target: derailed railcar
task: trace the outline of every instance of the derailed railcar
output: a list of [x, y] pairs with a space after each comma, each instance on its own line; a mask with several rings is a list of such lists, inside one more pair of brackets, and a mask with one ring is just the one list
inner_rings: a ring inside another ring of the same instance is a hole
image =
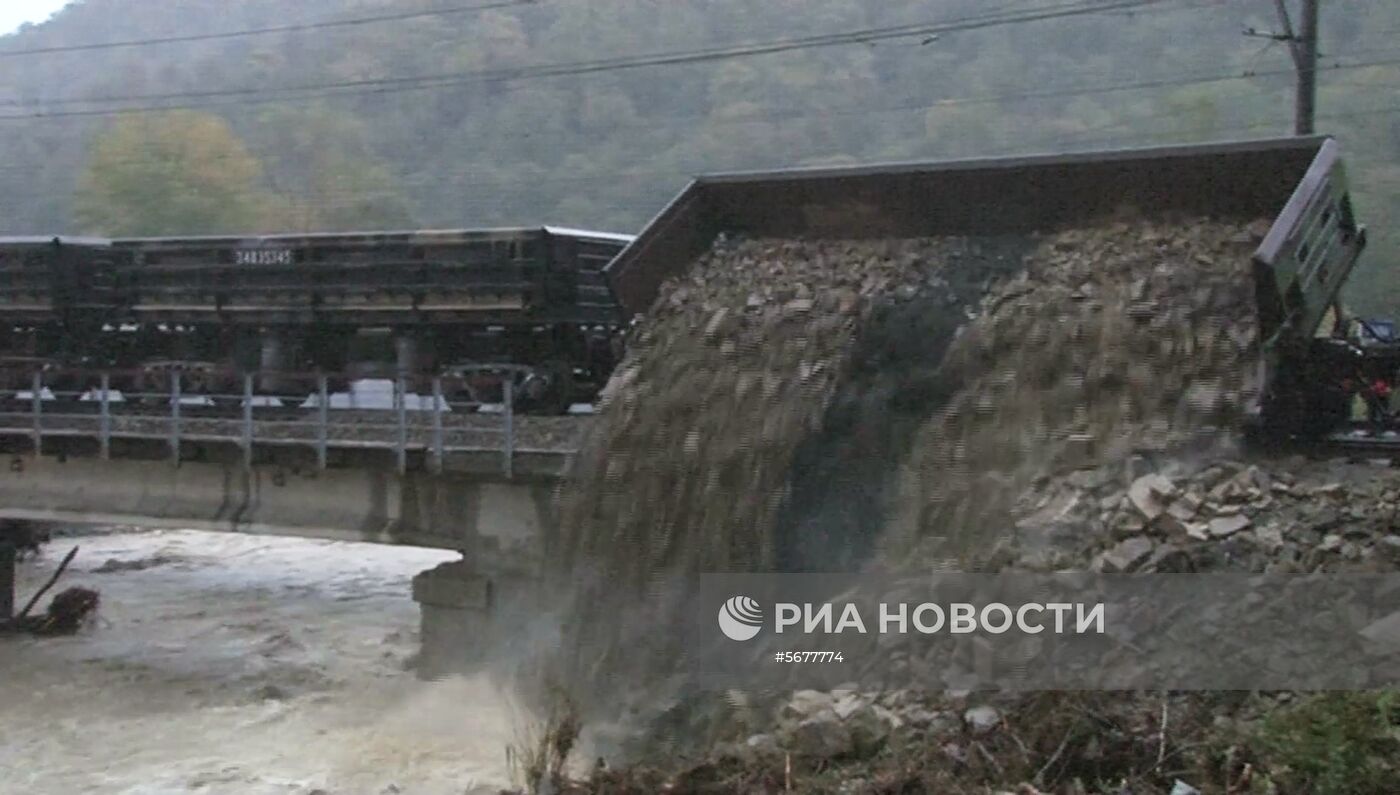
[[[1354, 213], [1339, 142], [1329, 136], [1315, 136], [1075, 153], [700, 176], [675, 198], [606, 269], [624, 313], [634, 317], [647, 311], [665, 281], [683, 273], [722, 233], [760, 237], [851, 238], [1022, 234], [1069, 228], [1130, 206], [1148, 214], [1178, 213], [1243, 220], [1269, 219], [1268, 231], [1252, 260], [1259, 335], [1260, 396], [1252, 408], [1251, 426], [1265, 429], [1271, 438], [1314, 438], [1345, 427], [1349, 403], [1358, 383], [1400, 384], [1400, 343], [1353, 345], [1342, 328], [1325, 326], [1325, 318], [1344, 319], [1339, 297], [1366, 244], [1366, 234]], [[1394, 436], [1364, 445], [1392, 452], [1400, 443]], [[1400, 418], [1386, 417], [1385, 428], [1400, 432]]]

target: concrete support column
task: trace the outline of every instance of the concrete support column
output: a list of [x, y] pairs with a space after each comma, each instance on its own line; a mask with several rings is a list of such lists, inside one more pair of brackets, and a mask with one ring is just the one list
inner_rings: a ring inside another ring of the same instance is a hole
[[421, 573], [413, 580], [413, 597], [420, 607], [420, 649], [418, 673], [421, 678], [432, 679], [478, 671], [493, 659], [512, 659], [529, 652], [532, 639], [545, 629], [539, 623], [545, 615], [539, 608], [539, 584], [537, 580], [518, 574], [486, 575], [476, 570], [466, 561], [454, 561]]
[[488, 661], [520, 654], [539, 630], [540, 577], [544, 552], [555, 535], [550, 486], [482, 483], [441, 494], [467, 503], [459, 506], [438, 505], [433, 513], [444, 519], [457, 518], [466, 559], [443, 564], [414, 577], [412, 593], [420, 608], [421, 634], [420, 675], [428, 679], [477, 671]]
[[501, 632], [495, 615], [500, 598], [493, 580], [474, 571], [468, 561], [460, 560], [442, 564], [415, 576], [412, 582], [412, 594], [420, 609], [420, 651], [418, 673], [421, 678], [434, 679], [472, 671], [485, 661], [495, 648]]
[[527, 651], [529, 642], [540, 630], [540, 554], [544, 537], [552, 534], [539, 525], [549, 519], [530, 511], [535, 489], [510, 491], [481, 487], [474, 490], [475, 516], [471, 524], [480, 527], [466, 539], [473, 543], [465, 559], [442, 564], [414, 577], [412, 594], [420, 609], [421, 635], [419, 675], [430, 679], [476, 671], [492, 659], [509, 658]]

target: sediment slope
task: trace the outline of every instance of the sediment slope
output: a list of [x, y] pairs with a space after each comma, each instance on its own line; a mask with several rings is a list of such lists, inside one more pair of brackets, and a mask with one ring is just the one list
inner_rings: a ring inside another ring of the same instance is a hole
[[1166, 452], [1228, 439], [1257, 393], [1258, 338], [1250, 255], [1269, 226], [1193, 218], [1137, 218], [1129, 216], [1050, 235], [1028, 256], [1024, 272], [996, 287], [947, 353], [941, 376], [956, 391], [917, 434], [901, 481], [899, 511], [890, 545], [910, 544], [956, 556], [1012, 529], [1015, 501], [1037, 478], [1119, 460], [1140, 451]]

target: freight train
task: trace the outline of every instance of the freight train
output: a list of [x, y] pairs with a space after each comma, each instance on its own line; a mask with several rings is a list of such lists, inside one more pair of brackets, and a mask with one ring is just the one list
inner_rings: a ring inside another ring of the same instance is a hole
[[106, 371], [111, 388], [133, 393], [160, 391], [177, 372], [183, 394], [239, 394], [243, 373], [256, 373], [259, 392], [292, 389], [290, 375], [324, 372], [337, 389], [354, 379], [439, 376], [453, 397], [480, 403], [500, 401], [509, 380], [522, 410], [553, 413], [595, 398], [621, 355], [622, 314], [604, 277], [604, 267], [631, 241], [629, 236], [552, 227], [503, 229], [260, 236], [123, 239], [0, 237], [0, 392], [13, 395], [31, 386], [35, 372], [54, 393], [78, 395]]

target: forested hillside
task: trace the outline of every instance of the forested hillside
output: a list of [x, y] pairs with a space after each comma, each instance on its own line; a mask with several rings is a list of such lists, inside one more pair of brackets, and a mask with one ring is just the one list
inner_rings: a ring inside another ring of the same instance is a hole
[[[0, 232], [137, 234], [555, 223], [634, 232], [697, 172], [797, 165], [1047, 151], [1287, 134], [1292, 128], [1292, 66], [1286, 45], [1241, 31], [1279, 29], [1271, 0], [1178, 0], [1010, 24], [1003, 17], [1117, 3], [1055, 0], [520, 0], [80, 0], [49, 21], [0, 40]], [[1347, 148], [1363, 216], [1376, 233], [1358, 300], [1367, 309], [1400, 304], [1400, 278], [1384, 275], [1400, 237], [1388, 231], [1400, 221], [1400, 44], [1400, 5], [1389, 0], [1324, 1], [1319, 129], [1339, 135]], [[731, 49], [756, 44], [778, 52], [740, 55]], [[909, 36], [885, 35], [896, 26], [911, 26]], [[261, 35], [221, 35], [269, 27]], [[854, 33], [854, 41], [820, 38]]]

